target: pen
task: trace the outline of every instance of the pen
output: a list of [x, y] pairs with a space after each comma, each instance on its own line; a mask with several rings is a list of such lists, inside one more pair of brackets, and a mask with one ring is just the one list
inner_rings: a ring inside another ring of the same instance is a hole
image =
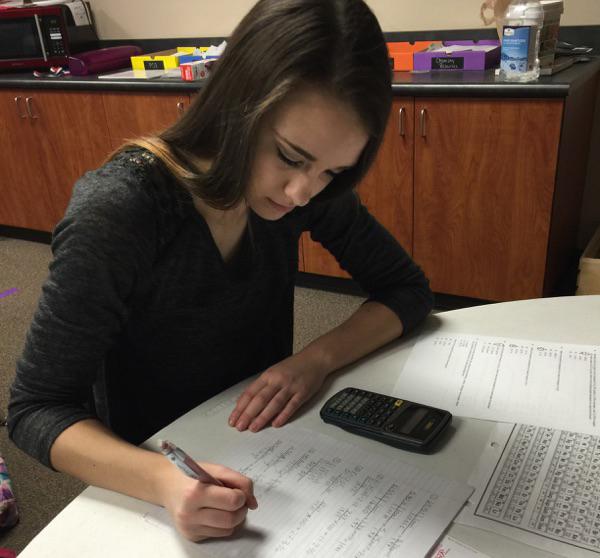
[[203, 482], [221, 486], [225, 486], [222, 482], [215, 478], [197, 464], [197, 462], [181, 449], [169, 441], [163, 440], [158, 440], [161, 452], [165, 456], [185, 474], [190, 477]]

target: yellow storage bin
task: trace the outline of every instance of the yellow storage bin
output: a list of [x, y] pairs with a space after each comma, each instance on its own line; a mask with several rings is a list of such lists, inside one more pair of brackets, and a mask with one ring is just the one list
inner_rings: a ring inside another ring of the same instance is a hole
[[210, 48], [205, 46], [203, 47], [183, 46], [185, 47], [177, 47], [177, 52], [185, 54], [194, 54], [195, 51], [206, 52]]
[[144, 55], [140, 55], [131, 57], [132, 70], [165, 70], [179, 68], [179, 57], [184, 54], [173, 49]]

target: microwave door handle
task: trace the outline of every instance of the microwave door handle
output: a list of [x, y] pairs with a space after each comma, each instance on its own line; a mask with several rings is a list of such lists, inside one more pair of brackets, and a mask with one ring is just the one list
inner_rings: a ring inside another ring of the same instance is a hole
[[92, 25], [93, 24], [91, 12], [88, 1], [82, 0], [82, 4], [85, 10], [87, 15], [88, 25]]
[[48, 60], [46, 52], [46, 48], [40, 23], [39, 15], [35, 14], [34, 13], [34, 17], [39, 37], [42, 49], [43, 59], [47, 62]]

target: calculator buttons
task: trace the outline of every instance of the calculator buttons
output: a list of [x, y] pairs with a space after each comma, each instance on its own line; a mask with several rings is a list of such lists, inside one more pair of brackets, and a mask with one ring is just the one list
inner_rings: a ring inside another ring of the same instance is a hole
[[362, 424], [377, 427], [381, 427], [390, 417], [405, 402], [388, 396], [367, 394], [360, 390], [353, 389], [346, 390], [338, 397], [333, 400], [328, 408], [328, 413], [338, 416], [354, 420]]

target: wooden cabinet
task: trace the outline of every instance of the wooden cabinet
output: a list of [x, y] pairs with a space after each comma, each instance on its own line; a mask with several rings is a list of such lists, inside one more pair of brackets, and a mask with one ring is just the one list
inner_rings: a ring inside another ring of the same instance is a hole
[[126, 139], [155, 132], [171, 124], [189, 104], [189, 95], [147, 93], [141, 94], [35, 90], [0, 90], [0, 120], [4, 125], [0, 127], [0, 153], [3, 161], [0, 167], [0, 191], [2, 198], [0, 205], [0, 225], [5, 225], [50, 232], [62, 217], [70, 199], [74, 182], [87, 171], [98, 167], [110, 153]]
[[[590, 79], [586, 84], [573, 90], [566, 99], [435, 98], [395, 99], [384, 143], [375, 167], [359, 188], [360, 195], [374, 215], [393, 233], [429, 277], [434, 292], [495, 301], [515, 300], [552, 295], [576, 257], [576, 239], [590, 143], [591, 125], [598, 80]], [[302, 240], [306, 272], [343, 277], [331, 256], [305, 236]], [[400, 124], [399, 111], [403, 108], [407, 117], [404, 127]]]
[[45, 171], [44, 179], [54, 208], [54, 225], [63, 216], [71, 196], [73, 186], [77, 179], [88, 170], [98, 167], [110, 150], [101, 94], [89, 92], [37, 91], [32, 96], [32, 123], [37, 137], [36, 152], [38, 160]]
[[493, 300], [525, 299], [542, 296], [563, 110], [563, 100], [418, 99], [416, 103], [417, 129], [415, 140], [414, 223], [414, 258], [424, 269], [435, 292]]
[[[362, 201], [425, 270], [434, 292], [497, 301], [550, 296], [576, 253], [577, 231], [590, 145], [592, 117], [597, 95], [598, 75], [572, 83], [567, 96], [540, 99], [530, 98], [395, 97], [383, 144], [372, 169], [357, 188]], [[173, 123], [191, 102], [189, 93], [49, 91], [51, 90], [0, 89], [0, 224], [50, 232], [64, 212], [75, 180], [88, 170], [97, 166], [127, 139], [158, 132]], [[347, 277], [328, 252], [304, 234], [300, 241], [299, 270], [309, 273]]]
[[[376, 159], [368, 174], [359, 185], [358, 190], [361, 200], [369, 210], [398, 240], [407, 251], [412, 254], [413, 234], [413, 161], [414, 139], [414, 98], [395, 98], [393, 104], [383, 143]], [[301, 240], [304, 257], [304, 271], [324, 275], [339, 277], [349, 277], [347, 273], [340, 268], [332, 255], [319, 244], [312, 241], [306, 232]]]
[[190, 99], [189, 94], [155, 93], [123, 93], [112, 92], [103, 94], [105, 111], [107, 116], [108, 128], [112, 149], [118, 148], [125, 140], [158, 132], [172, 124], [189, 105]]
[[0, 223], [11, 226], [43, 230], [48, 230], [52, 223], [54, 212], [48, 190], [44, 182], [44, 173], [35, 154], [36, 140], [32, 124], [27, 113], [25, 92], [18, 90], [1, 90], [0, 95], [0, 153], [3, 161], [0, 167]]
[[0, 117], [3, 125], [0, 131], [0, 151], [2, 158], [0, 181], [2, 185], [2, 203], [0, 207], [0, 223], [11, 226], [50, 231], [63, 214], [68, 202], [74, 182], [86, 170], [98, 165], [109, 150], [108, 136], [101, 95], [94, 93], [30, 90], [1, 90]]
[[298, 271], [303, 272], [304, 272], [305, 269], [304, 258], [303, 239], [300, 239], [299, 243], [298, 264]]

